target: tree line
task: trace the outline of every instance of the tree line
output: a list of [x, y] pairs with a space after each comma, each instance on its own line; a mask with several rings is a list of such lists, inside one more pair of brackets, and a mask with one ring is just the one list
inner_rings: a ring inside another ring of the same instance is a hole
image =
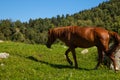
[[119, 5], [120, 7], [120, 1], [118, 0], [110, 0], [105, 2], [104, 2], [100, 4], [96, 7], [92, 8], [88, 10], [84, 10], [79, 12], [72, 15], [68, 14], [64, 15], [58, 15], [55, 17], [50, 18], [46, 18], [42, 19], [43, 18], [33, 19], [29, 19], [29, 21], [27, 22], [22, 22], [19, 20], [13, 22], [11, 19], [1, 20], [0, 21], [0, 40], [7, 40], [19, 42], [31, 43], [34, 44], [34, 43], [39, 44], [45, 44], [47, 39], [47, 33], [50, 28], [66, 26], [98, 26], [106, 28], [106, 29], [114, 31], [120, 33], [120, 10]]

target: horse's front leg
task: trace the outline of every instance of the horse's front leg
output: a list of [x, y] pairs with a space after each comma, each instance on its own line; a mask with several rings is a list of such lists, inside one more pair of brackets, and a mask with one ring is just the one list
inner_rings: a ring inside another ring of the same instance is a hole
[[70, 65], [73, 65], [73, 62], [69, 59], [68, 54], [71, 50], [72, 49], [68, 48], [65, 53], [66, 57], [67, 60]]
[[108, 55], [111, 60], [112, 60], [115, 72], [116, 71], [120, 70], [119, 69], [116, 63], [115, 56], [114, 54], [116, 53], [114, 53], [118, 46], [116, 45], [112, 47], [115, 47], [113, 48], [107, 52], [107, 57]]
[[115, 57], [113, 53], [110, 54], [112, 55], [108, 55], [112, 61], [113, 62], [114, 70], [116, 71], [120, 69], [116, 66], [116, 64]]
[[78, 68], [78, 66], [77, 62], [75, 49], [71, 49], [74, 61], [75, 65], [75, 68]]

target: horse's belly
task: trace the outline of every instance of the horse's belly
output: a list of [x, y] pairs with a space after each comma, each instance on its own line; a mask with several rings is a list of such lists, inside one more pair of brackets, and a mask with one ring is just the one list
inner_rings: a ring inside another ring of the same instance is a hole
[[95, 46], [96, 45], [92, 42], [86, 42], [88, 41], [79, 42], [81, 41], [77, 42], [74, 42], [74, 46], [75, 45], [78, 47], [83, 48], [87, 48]]
[[74, 47], [87, 48], [95, 46], [94, 41], [86, 40], [82, 40], [73, 38], [72, 40], [64, 40], [60, 39], [64, 42], [65, 42], [65, 44], [69, 47]]

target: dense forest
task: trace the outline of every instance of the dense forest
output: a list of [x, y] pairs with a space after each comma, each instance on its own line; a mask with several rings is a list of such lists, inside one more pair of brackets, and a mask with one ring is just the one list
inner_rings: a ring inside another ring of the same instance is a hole
[[62, 15], [58, 15], [55, 17], [50, 18], [46, 18], [42, 19], [43, 18], [33, 19], [35, 20], [31, 19], [30, 18], [28, 22], [22, 22], [19, 20], [13, 22], [11, 19], [1, 20], [0, 21], [0, 40], [7, 40], [21, 42], [30, 43], [35, 44], [33, 43], [40, 44], [44, 44], [46, 42], [47, 38], [47, 31], [51, 28], [65, 26], [83, 26], [81, 27], [88, 26], [98, 26], [106, 28], [106, 29], [114, 31], [120, 33], [120, 0], [110, 0], [105, 2], [104, 2], [100, 4], [96, 7], [92, 8], [88, 10], [84, 10], [74, 14], [70, 15], [71, 14]]

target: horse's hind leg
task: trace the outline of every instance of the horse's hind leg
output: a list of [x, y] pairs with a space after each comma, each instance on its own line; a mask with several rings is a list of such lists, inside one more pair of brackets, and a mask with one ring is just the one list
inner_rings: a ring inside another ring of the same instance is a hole
[[118, 67], [116, 67], [115, 57], [113, 53], [109, 54], [111, 55], [108, 55], [110, 58], [112, 60], [115, 71], [119, 70]]
[[71, 50], [70, 48], [68, 49], [67, 49], [65, 53], [66, 57], [67, 60], [70, 65], [73, 65], [73, 62], [69, 59], [68, 54]]
[[97, 48], [98, 50], [98, 62], [95, 68], [96, 70], [98, 68], [103, 61], [104, 54], [102, 49], [101, 48]]

